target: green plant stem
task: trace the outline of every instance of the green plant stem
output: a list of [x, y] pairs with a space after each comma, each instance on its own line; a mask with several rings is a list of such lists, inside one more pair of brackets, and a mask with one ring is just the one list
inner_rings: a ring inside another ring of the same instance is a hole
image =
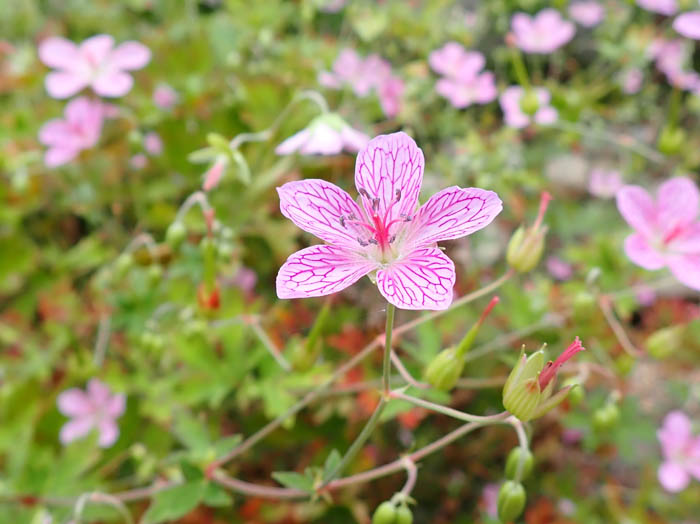
[[385, 336], [382, 374], [383, 394], [385, 398], [390, 391], [391, 355], [392, 331], [393, 331], [395, 312], [395, 306], [391, 304], [387, 305]]
[[516, 432], [522, 452], [520, 455], [514, 481], [519, 482], [521, 481], [523, 472], [526, 455], [529, 450], [529, 444], [526, 432], [525, 431], [523, 423], [518, 419], [513, 416], [508, 419], [508, 422], [512, 424]]
[[398, 391], [391, 392], [391, 397], [409, 402], [413, 404], [430, 410], [439, 413], [446, 415], [459, 420], [470, 422], [483, 422], [500, 421], [510, 415], [506, 412], [502, 412], [498, 414], [489, 416], [480, 416], [467, 413], [451, 408], [402, 393]]
[[517, 78], [520, 85], [528, 92], [531, 88], [529, 77], [522, 56], [518, 48], [512, 46], [511, 51], [511, 59], [515, 72]]

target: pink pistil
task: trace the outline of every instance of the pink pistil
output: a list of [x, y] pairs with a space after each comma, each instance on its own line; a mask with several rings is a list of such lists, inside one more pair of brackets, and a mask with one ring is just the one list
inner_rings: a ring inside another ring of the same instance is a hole
[[539, 228], [542, 222], [549, 203], [553, 198], [549, 192], [544, 191], [541, 196], [539, 207], [538, 215], [534, 224], [533, 227], [535, 230]]
[[559, 356], [554, 362], [550, 361], [541, 372], [539, 376], [539, 381], [540, 389], [544, 390], [551, 380], [555, 377], [558, 370], [565, 362], [581, 351], [585, 350], [579, 338], [577, 336], [574, 342], [571, 343]]

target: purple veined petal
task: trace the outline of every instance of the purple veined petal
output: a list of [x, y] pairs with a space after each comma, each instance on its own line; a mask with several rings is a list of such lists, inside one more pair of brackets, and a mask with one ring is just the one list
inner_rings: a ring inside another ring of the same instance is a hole
[[369, 216], [376, 214], [382, 219], [386, 216], [386, 224], [403, 216], [412, 216], [416, 209], [424, 170], [424, 158], [422, 150], [418, 147], [413, 139], [403, 132], [393, 134], [377, 136], [370, 141], [364, 149], [360, 151], [357, 157], [355, 171], [355, 183], [362, 200], [362, 205]]
[[668, 264], [671, 272], [676, 279], [687, 287], [700, 291], [700, 253], [694, 254], [670, 256]]
[[111, 447], [117, 440], [119, 435], [119, 430], [115, 421], [111, 419], [105, 418], [98, 423], [98, 428], [99, 434], [98, 445], [103, 448]]
[[59, 411], [63, 414], [70, 417], [83, 417], [93, 413], [93, 407], [88, 397], [85, 392], [77, 388], [72, 388], [62, 392], [57, 398], [57, 406]]
[[52, 97], [58, 99], [63, 99], [71, 97], [79, 92], [88, 85], [88, 81], [82, 74], [75, 72], [68, 72], [61, 71], [48, 73], [45, 79], [45, 87], [48, 94]]
[[665, 230], [670, 229], [680, 224], [686, 224], [695, 220], [700, 212], [700, 193], [696, 185], [689, 178], [683, 177], [675, 177], [663, 183], [659, 188], [657, 194], [658, 218], [659, 225]]
[[300, 181], [288, 182], [277, 189], [280, 199], [280, 209], [283, 215], [291, 220], [302, 229], [329, 243], [356, 249], [360, 247], [357, 239], [360, 234], [367, 235], [367, 231], [360, 229], [361, 226], [353, 225], [352, 221], [364, 221], [364, 213], [348, 193], [332, 183], [318, 179], [308, 179]]
[[683, 452], [692, 437], [692, 425], [690, 420], [686, 414], [679, 410], [670, 411], [665, 417], [662, 426], [657, 432], [657, 436], [660, 442], [664, 456], [670, 458]]
[[440, 249], [432, 247], [425, 247], [416, 249], [401, 259], [393, 263], [388, 267], [377, 272], [377, 285], [381, 294], [392, 304], [401, 309], [416, 310], [442, 310], [448, 308], [452, 302], [454, 285], [456, 277], [454, 264]]
[[92, 82], [92, 87], [95, 92], [101, 96], [114, 98], [123, 96], [131, 90], [133, 83], [133, 79], [130, 74], [114, 70], [106, 70], [94, 78]]
[[80, 46], [80, 52], [84, 59], [95, 69], [99, 66], [105, 63], [114, 46], [114, 40], [112, 36], [104, 34], [98, 34], [83, 41]]
[[324, 296], [338, 292], [348, 287], [377, 267], [376, 263], [369, 260], [356, 253], [342, 247], [327, 245], [314, 245], [292, 254], [278, 272], [276, 283], [277, 294], [280, 299], [303, 298]]
[[81, 417], [70, 420], [62, 426], [59, 435], [60, 442], [65, 445], [70, 443], [85, 436], [90, 432], [94, 425], [92, 417]]
[[502, 202], [495, 192], [477, 188], [461, 188], [453, 186], [444, 189], [434, 195], [421, 206], [414, 219], [408, 226], [406, 243], [415, 246], [423, 246], [433, 244], [440, 241], [456, 239], [473, 233], [485, 227], [493, 221], [503, 208]]
[[623, 187], [616, 193], [616, 201], [618, 209], [625, 221], [633, 228], [649, 237], [653, 237], [656, 231], [657, 221], [657, 215], [655, 202], [650, 195], [644, 188], [634, 185], [628, 185]]
[[44, 159], [44, 163], [48, 168], [58, 167], [67, 163], [74, 159], [79, 154], [80, 150], [78, 149], [66, 147], [52, 147], [45, 152]]
[[694, 11], [690, 12], [687, 12], [680, 15], [674, 20], [673, 29], [683, 36], [691, 39], [700, 40], [700, 11]]
[[71, 41], [61, 37], [49, 37], [41, 42], [38, 49], [38, 54], [41, 61], [46, 65], [53, 68], [73, 71], [80, 58], [79, 50], [77, 45]]
[[304, 155], [336, 155], [342, 152], [343, 146], [343, 142], [339, 131], [324, 123], [320, 122], [313, 125], [309, 131], [310, 134], [308, 138], [300, 147], [299, 152]]
[[654, 249], [646, 237], [640, 233], [634, 233], [625, 239], [624, 247], [625, 253], [632, 262], [637, 265], [651, 271], [660, 269], [666, 265], [666, 258], [660, 253]]
[[125, 70], [137, 70], [146, 66], [149, 62], [151, 58], [151, 52], [149, 48], [139, 42], [133, 41], [127, 41], [116, 47], [111, 53], [108, 58], [109, 64], [116, 69]]
[[690, 481], [689, 473], [680, 465], [671, 461], [666, 461], [661, 464], [658, 470], [658, 479], [661, 484], [667, 491], [675, 493], [681, 491], [686, 488]]

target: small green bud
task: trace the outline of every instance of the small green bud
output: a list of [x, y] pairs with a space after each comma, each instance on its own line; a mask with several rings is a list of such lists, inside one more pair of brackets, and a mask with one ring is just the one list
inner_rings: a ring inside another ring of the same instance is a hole
[[523, 112], [528, 115], [534, 115], [539, 108], [539, 101], [536, 93], [533, 89], [528, 89], [523, 96], [520, 101], [520, 107]]
[[536, 267], [542, 257], [544, 250], [547, 227], [542, 225], [542, 221], [549, 201], [551, 197], [548, 193], [544, 192], [541, 197], [539, 210], [537, 218], [534, 224], [528, 228], [522, 225], [518, 228], [511, 238], [508, 245], [506, 255], [506, 259], [508, 263], [512, 268], [521, 273], [525, 273], [530, 271]]
[[648, 337], [646, 341], [646, 346], [650, 355], [658, 359], [663, 359], [669, 356], [673, 353], [681, 349], [683, 345], [686, 331], [686, 325], [676, 325], [657, 330]]
[[519, 446], [512, 449], [507, 458], [505, 469], [505, 475], [507, 479], [512, 480], [516, 478], [518, 468], [522, 456], [523, 464], [520, 480], [524, 480], [531, 474], [534, 464], [534, 458], [530, 450], [524, 450]]
[[619, 420], [620, 412], [619, 414], [619, 409], [616, 404], [612, 402], [608, 402], [607, 404], [595, 410], [593, 414], [593, 426], [596, 431], [601, 432], [608, 430], [615, 426]]
[[449, 348], [440, 352], [429, 364], [425, 372], [425, 378], [434, 388], [446, 391], [452, 389], [462, 373], [465, 363], [465, 357], [458, 355], [456, 348]]
[[402, 504], [398, 506], [396, 512], [396, 516], [394, 522], [396, 524], [413, 524], [413, 516], [410, 510], [406, 504]]
[[115, 262], [115, 273], [119, 278], [123, 278], [133, 265], [134, 261], [133, 255], [129, 253], [124, 253], [119, 255]]
[[575, 378], [570, 380], [567, 380], [564, 384], [564, 386], [572, 386], [569, 392], [567, 397], [568, 401], [571, 406], [576, 406], [580, 404], [584, 401], [585, 395], [585, 390], [582, 384], [577, 383]]
[[378, 506], [373, 515], [372, 524], [395, 524], [397, 511], [393, 503], [389, 501], [385, 501]]
[[524, 510], [526, 502], [526, 493], [524, 487], [520, 483], [508, 480], [500, 488], [497, 501], [498, 515], [499, 519], [503, 522], [509, 522], [515, 520]]
[[166, 232], [166, 241], [170, 246], [174, 250], [178, 249], [186, 237], [187, 232], [184, 225], [181, 221], [177, 220], [171, 223]]
[[680, 151], [685, 140], [686, 139], [685, 134], [682, 129], [674, 126], [665, 126], [661, 132], [658, 141], [658, 147], [659, 151], [666, 155], [672, 155], [676, 154]]

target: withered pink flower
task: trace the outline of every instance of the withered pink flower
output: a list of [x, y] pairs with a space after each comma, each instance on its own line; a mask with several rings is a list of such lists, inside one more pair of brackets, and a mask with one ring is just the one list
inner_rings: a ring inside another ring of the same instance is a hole
[[125, 42], [115, 48], [113, 37], [103, 34], [88, 38], [79, 45], [60, 37], [51, 37], [44, 40], [39, 47], [39, 57], [43, 63], [57, 70], [48, 74], [45, 81], [47, 92], [54, 98], [69, 98], [89, 86], [98, 95], [108, 97], [120, 97], [129, 92], [133, 84], [133, 78], [126, 72], [143, 68], [150, 60], [151, 54], [149, 49], [144, 45], [134, 41]]
[[491, 72], [482, 72], [486, 60], [480, 52], [466, 51], [463, 46], [455, 42], [449, 42], [441, 48], [432, 52], [429, 57], [430, 66], [436, 72], [445, 76], [436, 82], [436, 91], [450, 102], [455, 108], [464, 108], [474, 103], [483, 104], [493, 101], [497, 96], [497, 91], [494, 76]]
[[687, 38], [696, 40], [700, 40], [700, 11], [694, 11], [690, 12], [687, 12], [680, 15], [674, 20], [673, 27], [678, 33]]
[[315, 118], [307, 127], [288, 138], [278, 145], [274, 152], [280, 155], [286, 155], [297, 153], [304, 155], [335, 155], [340, 153], [344, 150], [350, 152], [357, 152], [369, 142], [369, 136], [352, 128], [338, 115], [334, 113], [325, 113]]
[[59, 412], [71, 418], [61, 429], [59, 438], [64, 445], [85, 436], [93, 429], [97, 430], [99, 434], [98, 444], [102, 447], [109, 447], [115, 443], [120, 433], [116, 421], [125, 412], [125, 396], [121, 394], [112, 394], [107, 385], [96, 379], [91, 379], [88, 383], [85, 391], [75, 388], [69, 389], [63, 392], [58, 396], [57, 401]]
[[677, 177], [664, 182], [659, 188], [655, 200], [643, 187], [631, 185], [622, 187], [617, 194], [617, 206], [623, 217], [636, 232], [626, 238], [624, 247], [625, 252], [632, 262], [648, 270], [657, 270], [667, 266], [675, 278], [688, 287], [700, 290], [700, 221], [697, 217], [700, 213], [700, 193], [695, 185], [689, 178]]
[[637, 0], [637, 4], [644, 9], [652, 12], [669, 16], [675, 14], [678, 10], [678, 5], [676, 0]]
[[44, 124], [39, 132], [39, 141], [48, 147], [44, 157], [44, 162], [47, 167], [56, 167], [67, 163], [74, 159], [81, 151], [95, 147], [100, 137], [104, 118], [103, 105], [99, 100], [92, 100], [86, 97], [79, 97], [69, 102], [65, 107], [63, 119], [54, 119]]
[[588, 28], [598, 25], [603, 19], [605, 15], [605, 10], [603, 6], [594, 0], [585, 0], [583, 1], [577, 1], [569, 5], [568, 12], [572, 19], [581, 25]]
[[664, 459], [658, 470], [658, 478], [661, 484], [668, 492], [680, 492], [688, 486], [692, 476], [700, 481], [700, 436], [693, 436], [691, 420], [682, 411], [672, 411], [665, 416], [662, 427], [656, 433], [661, 446]]
[[314, 179], [286, 183], [278, 189], [282, 214], [304, 230], [318, 237], [327, 243], [306, 248], [291, 255], [279, 271], [276, 282], [278, 297], [284, 299], [322, 296], [341, 291], [369, 273], [386, 300], [401, 309], [438, 310], [448, 308], [452, 300], [455, 272], [454, 264], [435, 244], [440, 241], [464, 237], [487, 226], [502, 211], [502, 202], [494, 192], [476, 188], [449, 187], [432, 196], [426, 203], [418, 208], [418, 198], [423, 177], [424, 159], [422, 151], [407, 134], [401, 132], [374, 137], [358, 154], [355, 171], [355, 182], [360, 198], [359, 205], [344, 190], [326, 181]]
[[516, 128], [523, 128], [533, 122], [544, 125], [553, 123], [558, 119], [558, 112], [549, 104], [550, 100], [550, 95], [549, 91], [543, 88], [533, 88], [538, 100], [539, 106], [534, 115], [529, 115], [524, 112], [521, 106], [521, 102], [525, 94], [525, 90], [519, 86], [510, 86], [503, 91], [499, 99], [500, 104], [504, 114], [504, 118], [506, 125]]
[[560, 13], [554, 9], [548, 8], [539, 12], [533, 17], [523, 13], [517, 13], [512, 17], [511, 26], [516, 46], [527, 53], [548, 54], [553, 52], [567, 43], [572, 39], [575, 33], [575, 28], [574, 24], [562, 18]]

